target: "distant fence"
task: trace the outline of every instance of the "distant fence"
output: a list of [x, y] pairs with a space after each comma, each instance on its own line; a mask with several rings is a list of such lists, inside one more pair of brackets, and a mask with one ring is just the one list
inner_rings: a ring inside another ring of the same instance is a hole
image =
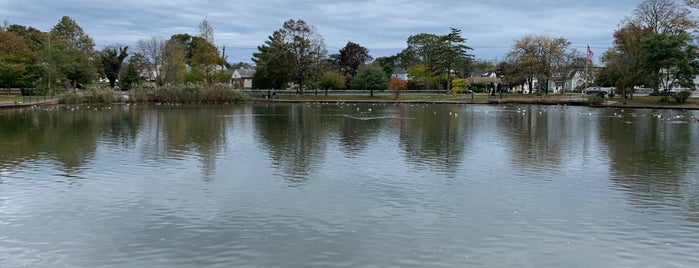
[[[284, 95], [294, 95], [298, 94], [296, 90], [283, 90], [261, 89], [247, 89], [241, 91], [249, 94], [253, 97], [257, 97], [267, 95], [273, 93], [279, 96]], [[371, 90], [328, 90], [328, 95], [361, 95], [363, 94], [367, 95], [371, 94]], [[446, 94], [447, 92], [443, 90], [404, 90], [399, 93], [402, 94]], [[315, 95], [317, 91], [317, 95], [324, 95], [326, 90], [305, 89], [303, 92], [304, 95]], [[374, 90], [373, 94], [377, 95], [384, 94], [395, 94], [395, 91], [385, 90]]]
[[0, 88], [0, 95], [10, 96], [19, 98], [21, 95], [21, 103], [24, 104], [46, 102], [56, 100], [56, 96], [50, 95], [37, 95], [36, 88]]
[[22, 96], [22, 102], [26, 104], [27, 103], [35, 103], [52, 101], [56, 99], [56, 97], [55, 96], [39, 95], [28, 95], [26, 96]]
[[3, 95], [20, 95], [23, 93], [23, 89], [17, 88], [4, 88], [0, 89], [0, 94]]

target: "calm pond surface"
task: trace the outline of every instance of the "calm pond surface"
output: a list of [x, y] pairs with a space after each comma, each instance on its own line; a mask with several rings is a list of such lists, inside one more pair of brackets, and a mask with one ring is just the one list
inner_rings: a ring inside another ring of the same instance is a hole
[[691, 118], [699, 116], [697, 111], [511, 105], [496, 106], [403, 104], [271, 104], [212, 106], [160, 106], [58, 107], [0, 111], [0, 267], [550, 267], [696, 267], [699, 258], [699, 124]]

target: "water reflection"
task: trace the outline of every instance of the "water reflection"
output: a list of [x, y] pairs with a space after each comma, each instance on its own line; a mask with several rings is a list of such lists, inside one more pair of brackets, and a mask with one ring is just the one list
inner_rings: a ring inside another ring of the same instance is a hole
[[438, 105], [419, 104], [399, 106], [398, 113], [401, 118], [410, 118], [415, 120], [399, 120], [395, 124], [400, 130], [400, 136], [401, 146], [405, 153], [407, 160], [421, 167], [440, 170], [453, 175], [460, 166], [464, 151], [468, 147], [467, 140], [471, 140], [468, 134], [473, 133], [472, 129], [478, 128], [464, 112], [464, 106], [454, 105]]
[[254, 120], [260, 141], [269, 152], [273, 165], [279, 168], [280, 174], [293, 185], [300, 184], [306, 181], [312, 172], [315, 164], [323, 159], [327, 136], [326, 131], [328, 117], [324, 117], [321, 111], [316, 106], [308, 105], [279, 105], [271, 104], [252, 107], [255, 115]]
[[510, 150], [510, 161], [521, 168], [541, 168], [552, 169], [562, 166], [565, 154], [569, 152], [576, 152], [579, 148], [571, 148], [571, 141], [582, 140], [581, 134], [586, 127], [587, 121], [579, 119], [568, 107], [560, 106], [517, 106], [513, 105], [502, 108], [495, 120], [498, 125], [499, 135], [507, 145]]
[[614, 172], [610, 178], [613, 183], [627, 191], [631, 203], [641, 208], [662, 204], [669, 207], [685, 207], [690, 213], [690, 219], [696, 221], [696, 216], [699, 212], [696, 206], [699, 189], [696, 175], [697, 148], [696, 142], [699, 134], [699, 127], [690, 119], [697, 113], [684, 111], [640, 110], [606, 109], [601, 113], [599, 140], [608, 147], [610, 167]]
[[339, 140], [345, 153], [350, 157], [367, 149], [377, 137], [383, 128], [385, 128], [387, 122], [386, 117], [391, 110], [384, 105], [341, 105], [334, 107], [330, 106], [328, 109], [335, 110], [335, 115], [341, 115], [338, 118]]
[[226, 136], [225, 121], [218, 115], [230, 113], [230, 107], [224, 106], [215, 106], [209, 107], [195, 106], [175, 107], [171, 106], [169, 107], [163, 107], [157, 110], [157, 123], [161, 124], [159, 127], [165, 142], [165, 147], [163, 153], [172, 153], [177, 157], [190, 157], [195, 156], [201, 163], [201, 169], [206, 180], [210, 180], [212, 175], [216, 169], [216, 161], [226, 141]]
[[38, 108], [0, 111], [0, 267], [32, 266], [40, 258], [48, 266], [184, 267], [285, 266], [353, 267], [520, 266], [657, 267], [670, 258], [679, 266], [691, 266], [699, 261], [695, 253], [699, 243], [699, 173], [697, 149], [699, 124], [688, 119], [698, 112], [633, 109], [593, 109], [585, 107], [506, 105], [498, 106], [409, 104], [273, 104], [202, 106], [135, 106]]
[[5, 160], [5, 164], [14, 165], [26, 161], [39, 158], [46, 158], [51, 159], [61, 166], [65, 172], [72, 173], [80, 170], [94, 156], [97, 146], [97, 140], [107, 133], [118, 142], [128, 144], [139, 125], [139, 117], [130, 115], [128, 111], [103, 107], [57, 107], [45, 108], [37, 107], [32, 109], [13, 110], [3, 111], [0, 121], [2, 128], [0, 142], [0, 158]]

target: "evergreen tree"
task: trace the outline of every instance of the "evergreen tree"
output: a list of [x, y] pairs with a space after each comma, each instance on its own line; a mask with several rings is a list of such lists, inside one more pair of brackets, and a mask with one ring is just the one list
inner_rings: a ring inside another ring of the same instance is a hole
[[122, 66], [124, 60], [128, 55], [127, 51], [129, 46], [122, 47], [118, 46], [114, 47], [112, 46], [104, 49], [101, 54], [101, 59], [102, 67], [106, 76], [109, 81], [110, 88], [114, 88], [116, 81], [119, 77], [120, 70]]

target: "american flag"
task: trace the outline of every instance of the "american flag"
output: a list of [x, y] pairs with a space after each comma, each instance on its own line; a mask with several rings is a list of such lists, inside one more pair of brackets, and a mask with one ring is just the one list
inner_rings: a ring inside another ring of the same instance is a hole
[[590, 48], [588, 44], [587, 47], [587, 64], [590, 64], [592, 58], [594, 54]]

